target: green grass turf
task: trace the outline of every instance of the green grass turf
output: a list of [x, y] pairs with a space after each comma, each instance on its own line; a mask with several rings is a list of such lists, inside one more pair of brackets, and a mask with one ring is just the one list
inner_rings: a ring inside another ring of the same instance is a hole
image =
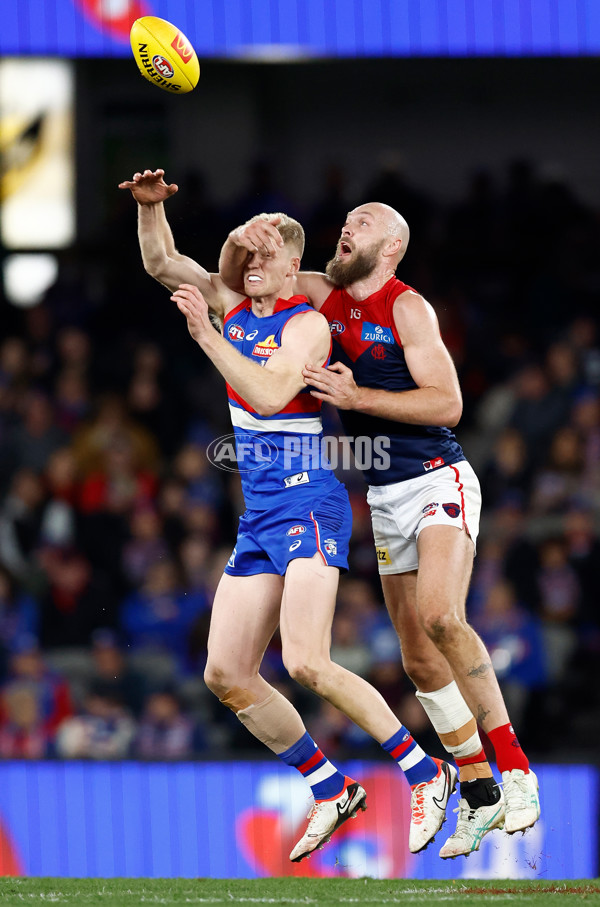
[[128, 907], [140, 904], [178, 905], [182, 904], [227, 905], [244, 904], [310, 905], [318, 907], [346, 904], [386, 905], [391, 904], [417, 904], [422, 907], [444, 904], [508, 903], [513, 907], [522, 905], [571, 904], [583, 902], [587, 905], [600, 905], [600, 880], [537, 881], [477, 880], [437, 881], [350, 879], [318, 879], [284, 878], [248, 880], [198, 879], [138, 879], [0, 878], [0, 905], [37, 904], [102, 905], [106, 907]]

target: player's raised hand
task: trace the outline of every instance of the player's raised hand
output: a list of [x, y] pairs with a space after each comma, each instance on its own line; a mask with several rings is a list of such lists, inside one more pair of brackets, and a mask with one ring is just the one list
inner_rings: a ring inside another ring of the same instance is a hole
[[176, 184], [167, 184], [164, 180], [164, 170], [160, 169], [153, 171], [147, 169], [142, 173], [137, 171], [131, 180], [124, 181], [119, 184], [118, 188], [123, 189], [129, 189], [137, 202], [142, 205], [150, 205], [162, 202], [179, 190]]
[[258, 252], [263, 255], [272, 255], [285, 245], [276, 225], [282, 220], [278, 215], [269, 215], [268, 218], [261, 218], [238, 227], [229, 234], [229, 238], [237, 245], [246, 249], [251, 253]]
[[171, 297], [179, 309], [186, 318], [189, 332], [193, 339], [201, 345], [203, 340], [212, 336], [215, 332], [210, 320], [208, 305], [197, 287], [190, 284], [181, 284]]

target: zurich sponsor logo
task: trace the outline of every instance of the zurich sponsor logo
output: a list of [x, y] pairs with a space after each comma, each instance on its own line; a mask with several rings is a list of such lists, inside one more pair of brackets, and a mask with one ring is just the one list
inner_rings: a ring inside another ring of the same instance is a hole
[[286, 533], [287, 536], [295, 536], [300, 535], [307, 531], [305, 525], [296, 525], [288, 529]]
[[227, 330], [228, 336], [232, 341], [237, 342], [242, 341], [245, 336], [245, 332], [242, 326], [235, 324], [231, 324]]
[[369, 342], [385, 343], [390, 344], [394, 343], [394, 338], [391, 328], [385, 328], [380, 325], [367, 322], [364, 322], [362, 326], [361, 340]]
[[330, 333], [335, 336], [340, 334], [345, 331], [346, 327], [342, 322], [336, 320], [330, 323]]

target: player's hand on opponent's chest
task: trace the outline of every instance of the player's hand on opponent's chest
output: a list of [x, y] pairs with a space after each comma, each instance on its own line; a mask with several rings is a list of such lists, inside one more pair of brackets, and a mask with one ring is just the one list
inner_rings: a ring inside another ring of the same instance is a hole
[[328, 402], [340, 409], [357, 409], [359, 404], [359, 397], [360, 389], [355, 383], [352, 371], [340, 362], [336, 362], [327, 368], [313, 366], [309, 364], [304, 367], [303, 374], [305, 384], [312, 387], [311, 394], [318, 399]]
[[197, 287], [190, 284], [181, 284], [171, 297], [186, 319], [189, 332], [193, 339], [202, 346], [212, 339], [216, 334], [209, 317], [209, 311], [207, 303]]

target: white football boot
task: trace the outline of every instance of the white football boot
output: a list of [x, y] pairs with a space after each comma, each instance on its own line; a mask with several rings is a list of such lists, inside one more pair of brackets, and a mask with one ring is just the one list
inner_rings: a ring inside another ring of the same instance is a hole
[[478, 850], [483, 837], [494, 829], [503, 827], [505, 820], [505, 804], [503, 792], [500, 790], [500, 798], [496, 803], [472, 809], [466, 799], [461, 798], [457, 809], [458, 815], [456, 830], [448, 839], [440, 850], [439, 855], [442, 859], [453, 859], [461, 855], [467, 856], [472, 852]]
[[357, 783], [346, 777], [346, 786], [338, 797], [328, 800], [316, 801], [308, 816], [309, 822], [306, 830], [303, 836], [294, 847], [290, 854], [290, 861], [298, 862], [307, 857], [316, 849], [320, 848], [331, 839], [332, 834], [349, 818], [355, 818], [359, 810], [365, 811], [367, 807], [365, 790]]
[[525, 830], [535, 824], [540, 815], [540, 807], [537, 778], [533, 770], [526, 773], [520, 769], [515, 769], [511, 771], [504, 771], [502, 775], [505, 799], [506, 816], [505, 831], [509, 834]]
[[451, 765], [438, 759], [433, 760], [438, 766], [438, 775], [429, 781], [412, 786], [411, 805], [411, 817], [409, 833], [409, 849], [412, 854], [422, 851], [432, 841], [446, 819], [446, 808], [449, 798], [455, 789], [457, 778], [457, 770]]

